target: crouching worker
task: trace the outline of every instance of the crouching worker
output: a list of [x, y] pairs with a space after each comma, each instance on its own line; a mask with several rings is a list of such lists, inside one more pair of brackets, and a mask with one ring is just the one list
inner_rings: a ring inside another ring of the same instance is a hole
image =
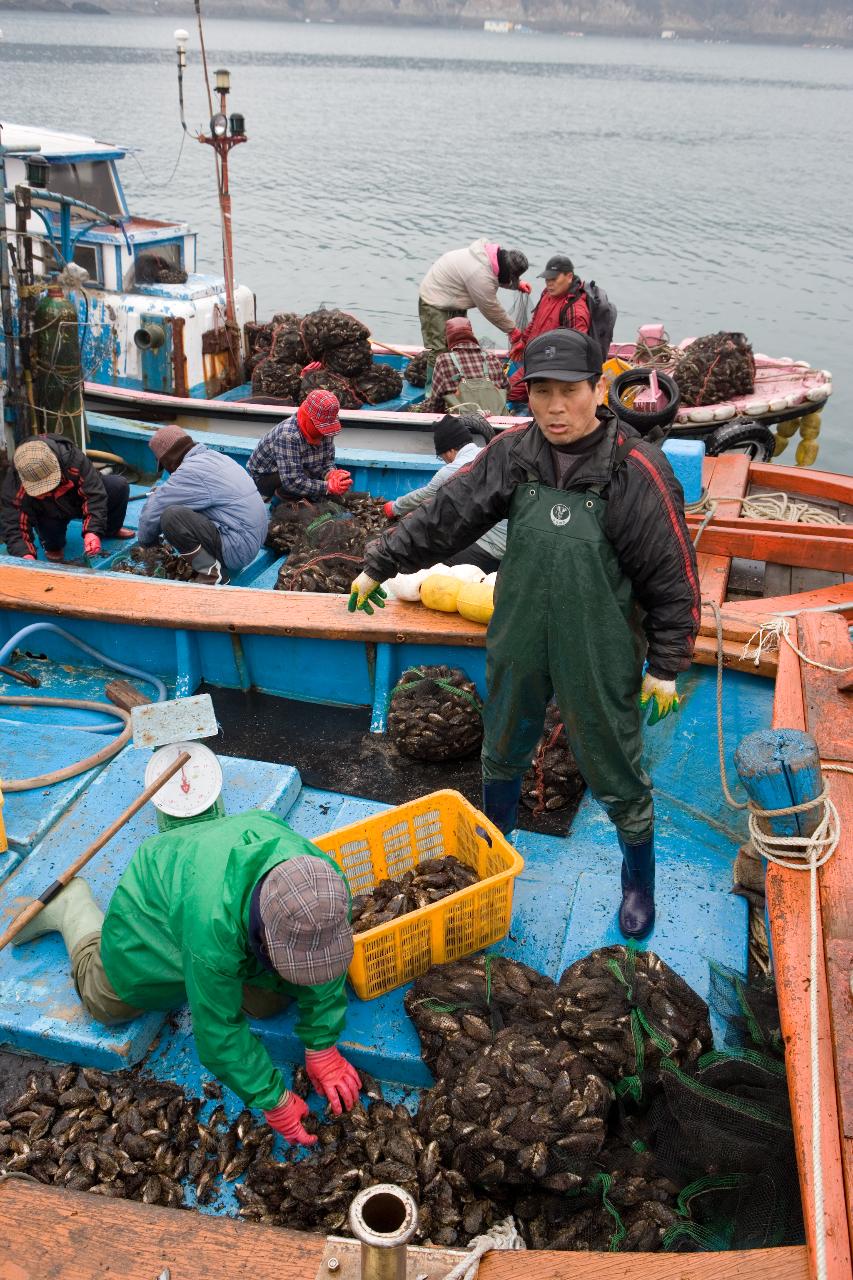
[[[426, 503], [461, 469], [470, 465], [482, 449], [474, 440], [472, 432], [488, 425], [483, 418], [473, 414], [456, 416], [448, 414], [435, 425], [433, 433], [435, 453], [446, 464], [439, 469], [426, 485], [385, 504], [385, 514], [390, 520], [404, 515]], [[507, 528], [506, 521], [500, 521], [473, 544], [444, 559], [444, 563], [452, 565], [473, 564], [489, 575], [497, 570], [506, 549]]]
[[341, 429], [339, 418], [340, 404], [337, 397], [327, 390], [317, 389], [310, 393], [292, 416], [276, 425], [260, 440], [247, 463], [247, 469], [261, 495], [268, 499], [274, 495], [285, 501], [317, 501], [329, 495], [334, 497], [343, 495], [352, 485], [351, 473], [335, 466], [335, 447], [333, 438]]
[[100, 474], [86, 455], [62, 435], [47, 435], [25, 441], [17, 448], [4, 480], [0, 500], [2, 511], [2, 534], [9, 555], [36, 560], [35, 536], [37, 532], [48, 561], [63, 562], [69, 522], [78, 519], [82, 521], [84, 549], [87, 556], [101, 555], [101, 538], [134, 538], [134, 531], [123, 527], [129, 496], [129, 486], [125, 477]]
[[192, 567], [194, 582], [206, 585], [222, 585], [254, 559], [266, 536], [268, 525], [266, 508], [252, 480], [238, 463], [221, 453], [197, 443], [178, 425], [169, 425], [158, 429], [151, 438], [150, 447], [158, 462], [158, 469], [169, 472], [169, 480], [153, 489], [139, 517], [138, 540], [143, 547], [156, 544], [161, 534]]
[[246, 1019], [278, 1014], [292, 998], [298, 1004], [297, 1034], [305, 1046], [305, 1066], [315, 1089], [328, 1100], [336, 1115], [354, 1106], [360, 1089], [359, 1075], [335, 1048], [346, 1014], [345, 975], [353, 953], [349, 890], [345, 877], [332, 860], [270, 813], [255, 810], [189, 825], [150, 838], [139, 846], [118, 884], [104, 917], [83, 878], [74, 878], [16, 938], [18, 944], [58, 930], [68, 950], [76, 989], [90, 1015], [106, 1026], [128, 1021], [144, 1010], [172, 1010], [188, 1001], [197, 1049], [202, 1064], [250, 1106], [262, 1109], [269, 1124], [290, 1142], [314, 1144], [302, 1125], [307, 1104], [285, 1088], [282, 1076]]
[[350, 609], [363, 608], [380, 597], [382, 580], [426, 567], [479, 537], [498, 520], [508, 518], [507, 550], [498, 575], [494, 614], [488, 629], [482, 765], [484, 811], [505, 833], [515, 827], [522, 779], [533, 757], [549, 701], [554, 694], [584, 781], [614, 823], [623, 857], [620, 926], [627, 937], [645, 938], [654, 924], [654, 819], [651, 782], [642, 765], [641, 704], [652, 703], [651, 723], [677, 708], [676, 675], [690, 665], [701, 614], [695, 553], [684, 520], [682, 491], [663, 452], [620, 423], [603, 403], [606, 390], [600, 347], [589, 335], [562, 328], [534, 339], [525, 349], [525, 378], [534, 422], [503, 431], [465, 467], [442, 485], [431, 500], [367, 546], [365, 570], [353, 584]]

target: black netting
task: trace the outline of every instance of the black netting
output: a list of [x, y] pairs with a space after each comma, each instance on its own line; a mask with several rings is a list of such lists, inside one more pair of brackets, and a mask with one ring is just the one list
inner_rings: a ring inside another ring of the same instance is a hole
[[297, 399], [300, 404], [312, 390], [323, 389], [333, 392], [338, 398], [341, 408], [348, 409], [359, 409], [365, 401], [351, 380], [326, 368], [320, 368], [307, 371], [301, 378], [300, 389]]
[[332, 501], [317, 503], [281, 503], [273, 512], [265, 545], [289, 553], [280, 570], [274, 589], [346, 594], [363, 563], [365, 545], [387, 524], [382, 501], [368, 494], [352, 491]]
[[715, 1012], [725, 1018], [727, 1023], [725, 1048], [751, 1048], [777, 1058], [784, 1058], [784, 1044], [781, 1030], [775, 985], [770, 978], [761, 978], [750, 982], [731, 968], [714, 963], [711, 966], [711, 982], [710, 1003]]
[[482, 701], [476, 687], [460, 669], [441, 665], [412, 668], [404, 672], [391, 694], [387, 724], [388, 737], [402, 754], [418, 760], [435, 761], [466, 758], [479, 751], [483, 738]]
[[271, 354], [273, 359], [282, 364], [304, 366], [308, 361], [308, 354], [301, 336], [300, 317], [295, 314], [279, 316], [272, 328]]
[[366, 403], [378, 404], [397, 398], [402, 391], [403, 379], [399, 371], [387, 364], [373, 363], [368, 370], [354, 379], [356, 389]]
[[288, 365], [275, 360], [270, 356], [259, 353], [259, 357], [253, 367], [251, 376], [252, 384], [252, 392], [254, 396], [274, 397], [292, 405], [299, 401], [301, 393], [301, 370], [298, 364]]
[[194, 572], [188, 560], [176, 554], [171, 547], [161, 544], [148, 547], [133, 544], [124, 555], [111, 566], [111, 571], [151, 577], [183, 581], [190, 581], [195, 577]]
[[304, 316], [301, 323], [301, 335], [310, 360], [320, 360], [330, 349], [352, 344], [363, 343], [369, 340], [370, 334], [369, 328], [352, 315], [336, 309], [319, 309]]
[[415, 387], [422, 388], [426, 386], [428, 356], [429, 352], [425, 349], [410, 359], [404, 371], [405, 380]]
[[755, 377], [755, 363], [751, 345], [743, 333], [721, 332], [695, 339], [684, 351], [672, 372], [681, 392], [682, 403], [688, 406], [708, 405], [753, 393]]
[[565, 730], [558, 708], [552, 703], [547, 709], [544, 732], [537, 747], [534, 759], [522, 782], [522, 801], [536, 814], [553, 811], [576, 805], [585, 788], [577, 763], [569, 746]]
[[365, 340], [330, 349], [324, 353], [324, 363], [330, 370], [350, 378], [357, 378], [368, 373], [372, 366], [372, 352], [369, 341]]

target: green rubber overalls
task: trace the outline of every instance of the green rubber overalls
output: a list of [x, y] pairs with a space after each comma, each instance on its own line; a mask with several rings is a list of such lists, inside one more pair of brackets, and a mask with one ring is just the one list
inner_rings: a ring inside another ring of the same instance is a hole
[[645, 644], [631, 582], [621, 572], [615, 550], [604, 533], [606, 502], [597, 486], [581, 491], [561, 491], [531, 479], [516, 488], [509, 514], [507, 550], [500, 568], [495, 609], [487, 637], [487, 699], [484, 711], [483, 776], [485, 781], [518, 779], [529, 766], [542, 731], [547, 703], [555, 695], [570, 745], [586, 783], [628, 844], [637, 844], [651, 837], [654, 826], [651, 781], [641, 765], [642, 737], [639, 700]]

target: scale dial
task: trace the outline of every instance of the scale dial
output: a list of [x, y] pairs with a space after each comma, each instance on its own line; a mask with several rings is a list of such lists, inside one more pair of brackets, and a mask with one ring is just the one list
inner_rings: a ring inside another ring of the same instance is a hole
[[213, 805], [221, 792], [223, 781], [222, 769], [216, 756], [210, 749], [200, 742], [170, 744], [155, 751], [146, 767], [145, 778], [146, 786], [154, 782], [169, 765], [173, 764], [182, 752], [189, 753], [190, 759], [152, 798], [152, 803], [165, 814], [180, 818], [194, 817]]

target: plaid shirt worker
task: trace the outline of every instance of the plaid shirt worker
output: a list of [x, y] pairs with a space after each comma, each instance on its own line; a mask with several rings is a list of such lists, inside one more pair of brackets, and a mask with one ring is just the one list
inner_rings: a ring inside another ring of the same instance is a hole
[[462, 372], [458, 370], [450, 352], [445, 352], [436, 357], [431, 395], [423, 407], [425, 411], [443, 412], [445, 408], [445, 396], [456, 391], [462, 378], [481, 378], [485, 376], [501, 388], [507, 387], [507, 378], [504, 368], [504, 358], [483, 350], [476, 341], [456, 344], [453, 353]]
[[281, 491], [286, 494], [315, 499], [327, 495], [325, 476], [335, 464], [335, 449], [332, 436], [324, 437], [319, 445], [310, 444], [301, 433], [294, 414], [274, 427], [260, 440], [247, 463], [247, 470], [254, 480], [266, 475], [278, 473]]

